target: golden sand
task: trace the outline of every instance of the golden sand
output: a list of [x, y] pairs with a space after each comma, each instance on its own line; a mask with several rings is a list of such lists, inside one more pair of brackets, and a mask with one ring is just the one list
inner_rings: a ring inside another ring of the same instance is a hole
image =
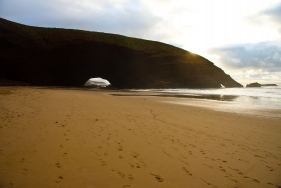
[[205, 108], [163, 103], [163, 98], [145, 96], [131, 97], [111, 96], [112, 91], [91, 91], [37, 88], [3, 87], [0, 90], [0, 188], [6, 187], [47, 188], [53, 187], [72, 188], [82, 187], [91, 188], [128, 188], [132, 187], [145, 188], [187, 188], [212, 187], [227, 188], [243, 187], [248, 188], [270, 187], [275, 188], [281, 186], [281, 118], [267, 118], [215, 111]]

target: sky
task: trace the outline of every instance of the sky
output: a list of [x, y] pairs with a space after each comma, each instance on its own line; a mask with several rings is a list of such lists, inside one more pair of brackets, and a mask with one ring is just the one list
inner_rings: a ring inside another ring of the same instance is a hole
[[234, 79], [244, 85], [254, 82], [264, 83], [277, 83], [281, 84], [281, 0], [47, 0], [0, 0], [0, 17], [16, 22], [28, 25], [44, 27], [69, 28], [119, 34], [127, 36], [162, 42], [176, 46], [200, 55], [210, 60], [217, 66], [221, 68]]

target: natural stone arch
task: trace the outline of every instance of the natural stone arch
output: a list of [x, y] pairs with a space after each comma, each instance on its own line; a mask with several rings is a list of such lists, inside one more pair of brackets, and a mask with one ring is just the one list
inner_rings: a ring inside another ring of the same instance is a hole
[[110, 85], [111, 85], [109, 81], [105, 79], [99, 78], [101, 77], [95, 77], [97, 78], [92, 78], [88, 79], [84, 85], [84, 86], [88, 86], [101, 87], [106, 87]]

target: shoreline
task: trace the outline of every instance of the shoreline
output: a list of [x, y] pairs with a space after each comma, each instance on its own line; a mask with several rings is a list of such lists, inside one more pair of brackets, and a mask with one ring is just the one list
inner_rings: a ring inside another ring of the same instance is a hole
[[[235, 113], [258, 117], [271, 118], [281, 118], [281, 110], [277, 107], [270, 107], [262, 105], [256, 105], [255, 102], [249, 103], [249, 101], [258, 99], [254, 97], [244, 96], [222, 96], [218, 95], [188, 94], [162, 93], [164, 92], [146, 92], [130, 91], [128, 92], [120, 91], [117, 93], [109, 94], [113, 96], [126, 97], [148, 97], [146, 96], [164, 98], [163, 102], [172, 104], [183, 105], [187, 106], [194, 107], [206, 108], [222, 112]], [[261, 99], [263, 97], [258, 97]]]
[[[1, 137], [0, 148], [0, 187], [118, 187], [248, 187], [277, 187], [281, 185], [281, 119], [228, 112], [222, 112], [203, 107], [173, 104], [167, 102], [183, 101], [179, 98], [168, 98], [153, 96], [130, 96], [114, 96], [110, 94], [133, 94], [122, 91], [107, 91], [103, 90], [90, 92], [86, 90], [19, 87], [0, 87], [0, 133]], [[198, 103], [198, 100], [184, 99], [188, 103]]]
[[[226, 105], [213, 108], [214, 110], [220, 111], [229, 112], [229, 109], [238, 110], [238, 113], [242, 113], [243, 109], [248, 111], [253, 110], [253, 112], [245, 114], [252, 115], [261, 115], [267, 111], [274, 114], [272, 115], [268, 114], [268, 117], [278, 118], [281, 117], [281, 110], [280, 106], [273, 105], [269, 106], [268, 103], [277, 104], [281, 102], [281, 99], [277, 98], [264, 97], [260, 96], [253, 96], [241, 95], [243, 96], [235, 95], [216, 94], [192, 93], [180, 93], [168, 92], [149, 90], [145, 91], [141, 90], [140, 91], [136, 90], [122, 89], [94, 88], [81, 86], [81, 87], [55, 86], [0, 86], [0, 88], [24, 88], [37, 89], [68, 90], [81, 91], [96, 92], [100, 92], [107, 93], [113, 96], [136, 97], [147, 96], [165, 98], [171, 99], [171, 101], [177, 99], [175, 104], [181, 104], [177, 100], [187, 99], [186, 102], [183, 102], [182, 105], [186, 105], [207, 108], [212, 108], [210, 104], [214, 102], [219, 102], [217, 104], [223, 103], [228, 104], [229, 107]], [[261, 101], [266, 104], [260, 104], [256, 105], [255, 103], [261, 103]], [[197, 102], [202, 103], [199, 105], [194, 103]], [[188, 104], [190, 100], [192, 103]], [[222, 109], [218, 110], [218, 109], [222, 107]], [[203, 102], [206, 101], [206, 104]]]

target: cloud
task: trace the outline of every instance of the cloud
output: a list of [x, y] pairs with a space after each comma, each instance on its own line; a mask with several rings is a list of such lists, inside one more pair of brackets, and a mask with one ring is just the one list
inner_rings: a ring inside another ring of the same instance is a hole
[[281, 32], [281, 4], [277, 4], [279, 5], [273, 7], [266, 10], [263, 10], [247, 18], [247, 23], [254, 25], [258, 29], [263, 30], [264, 28], [272, 30], [269, 32], [265, 30], [265, 33], [272, 36], [275, 35], [270, 41], [270, 37], [267, 41], [256, 43], [249, 43], [223, 46], [223, 47], [212, 48], [206, 51], [211, 57], [210, 59], [215, 62], [218, 66], [222, 68], [228, 72], [237, 80], [244, 83], [248, 80], [257, 81], [263, 82], [272, 80], [276, 83], [280, 83], [281, 77], [281, 40], [280, 36]]
[[263, 13], [268, 16], [269, 16], [270, 20], [277, 24], [279, 28], [279, 32], [281, 35], [281, 4], [280, 2], [279, 6], [278, 6], [275, 8], [269, 9], [271, 10], [267, 10]]
[[[220, 62], [226, 67], [233, 69], [261, 69], [265, 71], [272, 72], [276, 72], [281, 70], [281, 40], [279, 34], [278, 38], [264, 42], [257, 43], [251, 44], [243, 44], [231, 45], [223, 47], [209, 49], [208, 52], [209, 53], [215, 54], [220, 57]], [[270, 27], [275, 31], [277, 26], [281, 32], [281, 4], [278, 5], [268, 9], [262, 11], [247, 18], [248, 22], [255, 25], [260, 27], [262, 29], [266, 25]]]
[[281, 30], [281, 2], [273, 7], [270, 8], [259, 12], [255, 14], [250, 16], [246, 19], [248, 23], [254, 25], [258, 27], [262, 27], [260, 26], [271, 28], [272, 30], [276, 30], [279, 32], [279, 36], [280, 38]]
[[281, 50], [280, 46], [278, 46], [269, 42], [268, 43], [264, 43], [252, 44], [246, 44], [217, 48], [210, 49], [208, 52], [220, 56], [220, 60], [224, 66], [233, 69], [261, 69], [265, 70], [269, 72], [275, 72], [281, 70]]
[[270, 9], [267, 10], [263, 12], [265, 16], [266, 15], [269, 16], [270, 19], [275, 22], [280, 26], [281, 26], [281, 2], [277, 7]]
[[0, 16], [10, 20], [29, 25], [32, 25], [44, 27], [53, 27], [77, 29], [113, 33], [136, 37], [145, 38], [148, 33], [157, 26], [157, 22], [162, 19], [153, 14], [142, 6], [140, 1], [118, 0], [109, 0], [105, 1], [95, 0], [74, 0], [70, 1], [62, 0], [50, 0], [46, 1], [40, 0], [27, 0], [23, 1], [9, 0], [1, 0], [0, 5]]
[[248, 80], [264, 82], [266, 80], [271, 80], [275, 82], [280, 82], [281, 78], [281, 47], [274, 43], [268, 42], [253, 44], [243, 44], [211, 49], [207, 52], [218, 57], [216, 64], [220, 67], [227, 71], [232, 77], [241, 82], [248, 83], [244, 80]]
[[[241, 21], [244, 16], [254, 12], [262, 10], [261, 8], [275, 4], [276, 0], [250, 0], [244, 1], [222, 0], [196, 0], [178, 0], [176, 1], [168, 0], [67, 0], [0, 0], [0, 17], [25, 24], [46, 27], [57, 27], [114, 33], [135, 37], [159, 41], [178, 46], [197, 53], [202, 53], [208, 46], [218, 46], [230, 44], [234, 42], [259, 42], [269, 38], [276, 38], [276, 33], [267, 34], [269, 29], [262, 30], [259, 28], [252, 29], [246, 26]], [[275, 10], [271, 10], [270, 14], [276, 15]]]

